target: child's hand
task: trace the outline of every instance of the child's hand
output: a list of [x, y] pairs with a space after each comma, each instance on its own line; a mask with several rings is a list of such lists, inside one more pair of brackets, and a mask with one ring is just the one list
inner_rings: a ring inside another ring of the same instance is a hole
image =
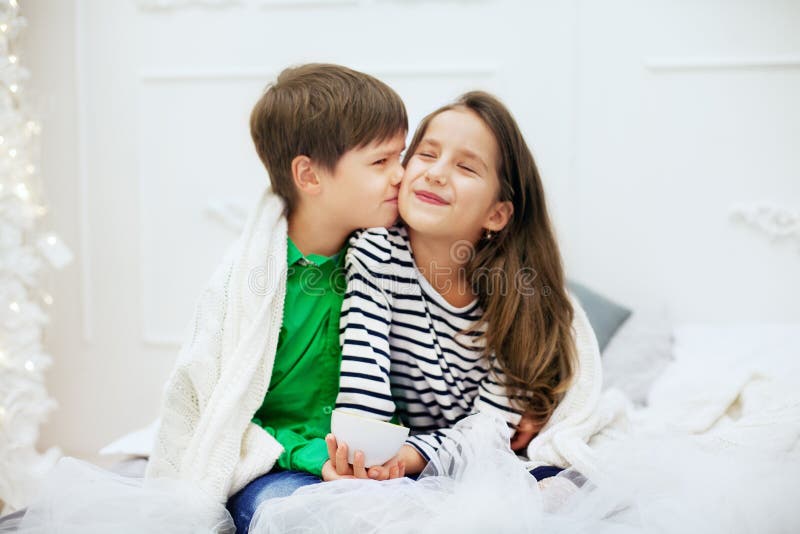
[[539, 432], [544, 425], [543, 422], [539, 421], [528, 415], [524, 415], [517, 426], [517, 430], [511, 439], [510, 446], [513, 451], [517, 451], [526, 448], [535, 435]]
[[382, 466], [374, 466], [368, 469], [368, 474], [369, 478], [377, 480], [384, 480], [403, 477], [407, 474], [419, 474], [425, 466], [426, 462], [416, 449], [409, 445], [403, 445], [397, 455], [388, 461]]
[[323, 464], [322, 477], [324, 481], [334, 480], [344, 478], [368, 478], [364, 462], [364, 456], [362, 451], [356, 451], [354, 455], [354, 464], [350, 465], [348, 461], [348, 449], [346, 443], [337, 443], [336, 437], [329, 433], [325, 439], [330, 459]]
[[369, 469], [367, 474], [370, 479], [382, 481], [396, 478], [405, 477], [405, 465], [403, 461], [399, 459], [399, 453], [381, 466], [374, 466]]

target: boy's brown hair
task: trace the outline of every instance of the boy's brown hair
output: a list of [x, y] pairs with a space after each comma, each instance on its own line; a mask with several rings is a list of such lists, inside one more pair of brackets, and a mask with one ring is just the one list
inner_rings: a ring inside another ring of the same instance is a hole
[[374, 142], [382, 142], [408, 130], [408, 121], [405, 106], [397, 93], [384, 83], [374, 77], [342, 66], [331, 64], [307, 64], [282, 70], [275, 82], [269, 85], [251, 112], [250, 129], [257, 153], [269, 173], [273, 191], [285, 201], [287, 215], [296, 206], [297, 194], [292, 176], [291, 162], [298, 156], [304, 155], [331, 172], [343, 154], [349, 150], [362, 147]]

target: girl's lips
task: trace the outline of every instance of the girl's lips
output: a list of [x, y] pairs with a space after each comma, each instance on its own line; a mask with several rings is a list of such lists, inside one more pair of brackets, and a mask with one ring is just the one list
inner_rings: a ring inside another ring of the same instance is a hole
[[426, 191], [415, 191], [415, 196], [420, 200], [424, 202], [429, 203], [436, 205], [446, 205], [450, 203], [433, 193]]

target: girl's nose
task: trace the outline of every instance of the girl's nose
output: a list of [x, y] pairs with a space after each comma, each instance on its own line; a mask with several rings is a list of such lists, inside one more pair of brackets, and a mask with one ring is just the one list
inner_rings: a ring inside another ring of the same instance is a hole
[[444, 173], [437, 169], [432, 167], [426, 171], [425, 176], [426, 181], [430, 182], [434, 182], [439, 185], [443, 185], [446, 183], [446, 179]]

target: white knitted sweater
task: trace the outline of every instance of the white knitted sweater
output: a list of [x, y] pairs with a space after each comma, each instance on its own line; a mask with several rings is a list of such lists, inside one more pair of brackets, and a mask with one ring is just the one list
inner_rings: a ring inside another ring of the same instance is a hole
[[147, 478], [168, 477], [195, 482], [221, 503], [253, 479], [269, 471], [283, 450], [282, 446], [264, 430], [251, 422], [251, 418], [263, 401], [269, 385], [281, 325], [286, 287], [286, 255], [287, 227], [282, 200], [268, 190], [262, 196], [239, 238], [230, 249], [199, 298], [188, 337], [180, 351], [176, 365], [166, 386], [159, 424], [146, 474]]
[[[199, 299], [189, 334], [165, 390], [160, 422], [146, 474], [148, 478], [167, 477], [193, 481], [222, 503], [256, 477], [270, 471], [282, 451], [282, 445], [250, 420], [263, 401], [269, 385], [282, 319], [286, 285], [286, 253], [287, 225], [281, 200], [267, 189], [251, 215], [242, 234], [229, 251]], [[573, 466], [588, 475], [593, 472], [592, 454], [587, 442], [600, 431], [619, 420], [624, 408], [619, 399], [610, 403], [600, 396], [602, 378], [599, 351], [595, 335], [579, 303], [572, 299], [575, 310], [574, 329], [579, 360], [576, 379], [548, 423], [527, 448], [531, 466], [542, 465]]]
[[590, 446], [593, 440], [611, 437], [618, 432], [627, 430], [632, 404], [619, 390], [609, 390], [602, 394], [602, 367], [598, 342], [587, 316], [578, 300], [570, 293], [570, 300], [574, 309], [573, 327], [578, 363], [573, 383], [545, 426], [529, 445], [527, 451], [529, 468], [545, 465], [574, 468], [591, 478], [603, 467], [596, 462], [596, 455]]

